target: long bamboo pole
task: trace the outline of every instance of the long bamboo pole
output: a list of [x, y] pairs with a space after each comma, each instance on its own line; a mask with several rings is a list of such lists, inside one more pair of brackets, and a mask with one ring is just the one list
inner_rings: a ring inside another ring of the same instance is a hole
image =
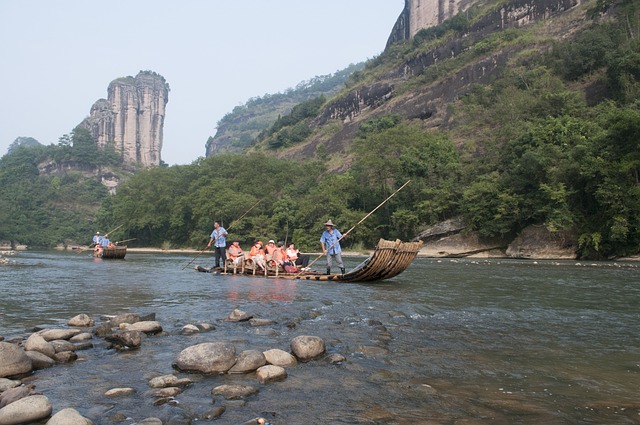
[[[337, 244], [359, 225], [385, 204], [388, 201], [405, 187], [412, 181], [410, 179], [381, 203], [364, 217], [357, 223], [345, 233], [328, 248], [308, 265], [309, 268], [317, 261], [325, 255]], [[303, 273], [302, 271], [294, 277], [297, 278]]]
[[[233, 221], [229, 227], [227, 227], [227, 230], [231, 228], [231, 227], [242, 219], [262, 201], [262, 199], [260, 199], [249, 209], [237, 219]], [[182, 269], [183, 270], [191, 264], [203, 253], [211, 246], [208, 245], [199, 252], [190, 262], [185, 265]], [[212, 244], [213, 245], [215, 245], [215, 240], [216, 242], [219, 237], [218, 235], [214, 240]]]

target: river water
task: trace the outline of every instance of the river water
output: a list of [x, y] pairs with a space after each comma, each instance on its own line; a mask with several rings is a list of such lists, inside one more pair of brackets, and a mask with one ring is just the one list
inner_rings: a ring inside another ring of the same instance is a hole
[[[406, 272], [388, 281], [371, 284], [287, 281], [200, 273], [182, 268], [192, 258], [187, 255], [129, 253], [124, 261], [93, 259], [84, 254], [53, 252], [22, 252], [11, 258], [18, 264], [0, 267], [0, 334], [6, 338], [28, 336], [33, 326], [63, 326], [74, 315], [85, 312], [95, 318], [125, 312], [154, 313], [168, 335], [145, 338], [140, 350], [124, 352], [109, 351], [100, 339], [94, 338], [95, 348], [79, 352], [79, 361], [35, 372], [33, 384], [52, 401], [55, 411], [71, 406], [98, 424], [133, 423], [147, 417], [160, 417], [165, 424], [175, 417], [195, 419], [216, 406], [228, 407], [216, 424], [237, 424], [261, 415], [275, 425], [294, 424], [640, 424], [640, 269], [636, 263], [598, 263], [486, 260], [417, 259]], [[155, 374], [177, 373], [171, 366], [181, 349], [203, 342], [233, 342], [237, 350], [278, 348], [288, 351], [291, 339], [299, 335], [315, 335], [324, 338], [329, 353], [343, 354], [348, 360], [336, 366], [320, 360], [289, 367], [286, 380], [260, 386], [254, 376], [177, 374], [196, 381], [177, 397], [178, 403], [155, 406], [147, 382]], [[228, 383], [256, 385], [261, 392], [242, 403], [211, 397], [211, 388]], [[278, 323], [265, 327], [222, 321], [235, 308]], [[181, 335], [184, 324], [211, 323], [217, 330], [193, 335]], [[114, 387], [134, 387], [136, 395], [114, 399], [105, 398], [104, 393]], [[210, 259], [199, 259], [196, 263], [210, 266]], [[354, 266], [363, 259], [349, 259], [348, 266]]]

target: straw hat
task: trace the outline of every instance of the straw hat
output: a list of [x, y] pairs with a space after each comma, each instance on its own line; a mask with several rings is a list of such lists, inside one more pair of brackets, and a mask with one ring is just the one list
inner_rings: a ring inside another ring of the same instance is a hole
[[333, 222], [329, 219], [324, 225], [326, 226], [330, 226], [332, 227], [334, 226]]

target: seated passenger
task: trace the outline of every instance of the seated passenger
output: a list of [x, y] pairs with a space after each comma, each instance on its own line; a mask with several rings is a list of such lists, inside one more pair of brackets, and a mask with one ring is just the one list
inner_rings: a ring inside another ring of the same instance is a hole
[[287, 259], [297, 266], [301, 266], [303, 268], [307, 268], [309, 261], [309, 256], [301, 254], [297, 248], [296, 248], [294, 243], [290, 243], [286, 251]]
[[283, 242], [278, 242], [277, 247], [274, 252], [272, 257], [275, 265], [284, 267], [285, 263], [287, 260]]
[[232, 241], [232, 245], [228, 249], [228, 258], [234, 266], [241, 266], [244, 260], [244, 254], [242, 249], [239, 245], [239, 241]]
[[274, 253], [277, 248], [275, 244], [274, 240], [269, 240], [268, 243], [265, 248], [267, 261], [271, 261], [273, 259]]
[[103, 248], [108, 247], [110, 246], [111, 242], [107, 236], [105, 235], [102, 239], [100, 243], [101, 244]]
[[252, 247], [249, 254], [249, 260], [250, 260], [264, 271], [266, 267], [265, 253], [262, 247], [262, 241], [256, 241]]

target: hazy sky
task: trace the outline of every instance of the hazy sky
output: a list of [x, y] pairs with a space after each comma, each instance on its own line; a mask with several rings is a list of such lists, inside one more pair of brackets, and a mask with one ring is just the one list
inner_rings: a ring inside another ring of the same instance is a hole
[[330, 74], [347, 66], [376, 56], [382, 52], [394, 24], [404, 6], [404, 0], [331, 0], [315, 1], [293, 0], [109, 0], [0, 0], [0, 73], [2, 89], [0, 99], [0, 156], [4, 155], [9, 145], [19, 136], [32, 137], [44, 144], [57, 143], [60, 136], [68, 133], [87, 116], [93, 103], [100, 98], [107, 98], [107, 85], [117, 77], [134, 76], [141, 70], [151, 70], [163, 75], [171, 88], [165, 119], [162, 159], [169, 164], [187, 164], [204, 155], [206, 139], [215, 134], [216, 123], [227, 113], [250, 98], [283, 91], [315, 76]]

